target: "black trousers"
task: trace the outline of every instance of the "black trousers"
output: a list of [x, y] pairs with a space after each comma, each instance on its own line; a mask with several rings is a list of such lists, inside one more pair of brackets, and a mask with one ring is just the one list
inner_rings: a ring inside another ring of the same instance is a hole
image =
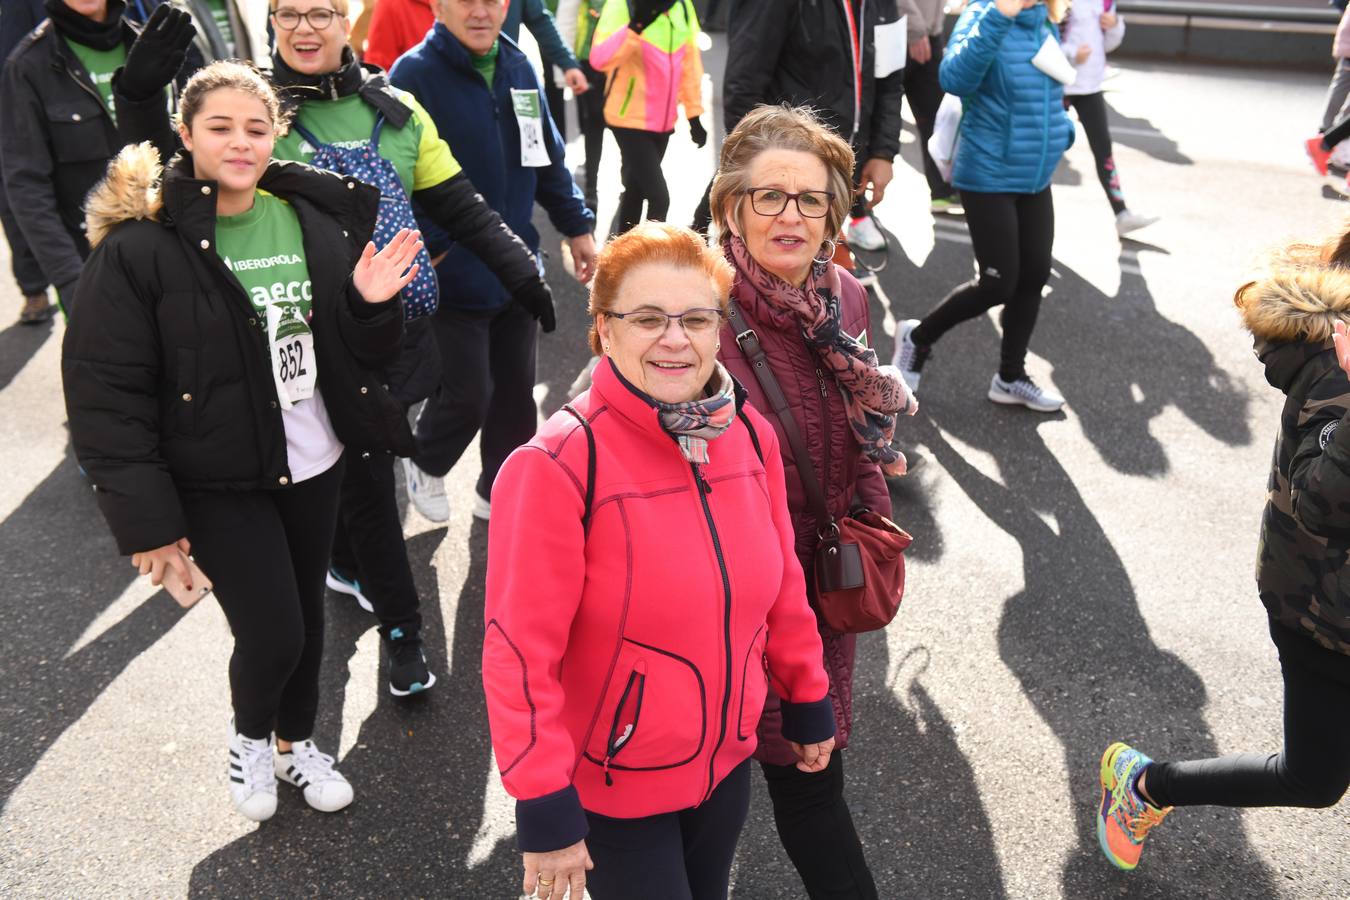
[[346, 577], [358, 580], [380, 623], [380, 634], [387, 640], [396, 628], [406, 637], [417, 636], [421, 627], [420, 601], [410, 567], [395, 493], [394, 456], [388, 453], [372, 453], [366, 457], [351, 455], [347, 460], [341, 488], [341, 498], [331, 556], [332, 566]]
[[581, 67], [589, 82], [590, 90], [576, 98], [579, 125], [583, 138], [585, 165], [585, 181], [583, 192], [587, 205], [594, 209], [597, 202], [599, 172], [602, 158], [606, 125], [604, 115], [606, 75], [592, 68], [587, 61], [582, 61]]
[[[783, 845], [803, 881], [809, 900], [876, 900], [878, 892], [864, 857], [861, 844], [844, 797], [843, 751], [835, 751], [823, 773], [804, 773], [795, 767], [761, 764], [773, 806], [776, 827]], [[793, 896], [795, 891], [785, 890], [784, 896]]]
[[1148, 768], [1144, 788], [1156, 803], [1165, 806], [1213, 805], [1235, 807], [1262, 807], [1279, 806], [1321, 808], [1335, 805], [1350, 787], [1350, 656], [1323, 648], [1310, 640], [1272, 623], [1271, 632], [1278, 649], [1284, 684], [1284, 749], [1279, 753], [1242, 753], [1214, 759], [1155, 763]]
[[10, 207], [2, 180], [0, 180], [0, 223], [11, 250], [11, 265], [13, 274], [21, 293], [26, 296], [44, 293], [49, 283], [30, 247]]
[[1003, 306], [1001, 321], [1003, 332], [999, 376], [1007, 382], [1025, 376], [1025, 358], [1038, 315], [1042, 290], [1050, 274], [1054, 227], [1054, 213], [1050, 186], [1036, 194], [987, 193], [962, 190], [962, 200], [979, 272], [975, 279], [952, 290], [911, 334], [915, 343], [931, 345], [955, 325], [978, 316], [996, 306]]
[[1350, 115], [1337, 122], [1322, 135], [1322, 145], [1325, 150], [1330, 151], [1340, 142], [1350, 137]]
[[904, 70], [904, 95], [908, 99], [916, 124], [919, 135], [923, 168], [932, 199], [943, 199], [953, 196], [953, 188], [943, 178], [928, 150], [928, 142], [933, 134], [937, 112], [944, 95], [938, 76], [945, 40], [944, 34], [928, 36], [932, 54], [928, 62], [919, 64], [909, 59]]
[[669, 192], [662, 169], [662, 162], [672, 132], [660, 133], [636, 129], [611, 128], [621, 151], [621, 177], [623, 190], [619, 203], [616, 221], [616, 233], [623, 233], [642, 220], [644, 203], [646, 206], [646, 219], [664, 221], [670, 206]]
[[536, 430], [538, 413], [533, 394], [536, 366], [537, 322], [520, 304], [513, 302], [494, 310], [476, 310], [441, 306], [431, 322], [442, 359], [442, 381], [435, 394], [425, 402], [416, 422], [417, 454], [413, 461], [427, 473], [440, 477], [450, 471], [479, 430], [482, 470], [476, 486], [479, 496], [490, 500], [491, 485], [509, 453], [529, 440]]
[[596, 900], [727, 900], [731, 868], [739, 835], [748, 813], [750, 794], [749, 760], [744, 761], [719, 783], [707, 801], [696, 807], [671, 813], [635, 819], [610, 818], [586, 812], [590, 829], [585, 842], [595, 867], [587, 876], [587, 891]]
[[1083, 125], [1096, 165], [1098, 178], [1107, 196], [1113, 211], [1118, 214], [1126, 209], [1113, 156], [1113, 148], [1108, 122], [1107, 105], [1102, 92], [1092, 94], [1067, 96], [1068, 101], [1077, 113], [1080, 121]]
[[556, 86], [553, 76], [553, 67], [545, 66], [548, 70], [543, 77], [545, 100], [549, 107], [552, 120], [564, 142], [567, 142], [567, 125], [565, 109], [564, 89]]
[[247, 738], [266, 739], [274, 730], [278, 739], [296, 742], [311, 737], [317, 711], [324, 632], [324, 581], [336, 518], [343, 463], [339, 463], [322, 474], [278, 491], [184, 493], [182, 499], [194, 558], [214, 584], [214, 591], [236, 641], [228, 668], [236, 730]]

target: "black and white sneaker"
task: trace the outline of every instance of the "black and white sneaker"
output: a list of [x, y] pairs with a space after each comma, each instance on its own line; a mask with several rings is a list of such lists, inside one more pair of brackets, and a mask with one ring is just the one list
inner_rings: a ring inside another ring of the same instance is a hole
[[892, 363], [898, 370], [912, 393], [916, 394], [921, 378], [921, 370], [931, 353], [931, 345], [917, 345], [912, 338], [912, 332], [920, 324], [920, 320], [913, 319], [900, 322], [897, 329], [896, 342]]
[[996, 374], [991, 381], [988, 397], [993, 402], [1008, 405], [1020, 405], [1037, 412], [1057, 412], [1064, 405], [1065, 399], [1052, 391], [1037, 386], [1027, 375], [1010, 382], [1005, 382]]
[[311, 739], [293, 743], [291, 751], [285, 753], [278, 751], [275, 758], [275, 777], [302, 789], [304, 798], [310, 807], [321, 812], [336, 812], [348, 806], [354, 798], [354, 792], [350, 784], [334, 767], [335, 761], [333, 757], [320, 752]]
[[272, 764], [273, 748], [271, 736], [266, 739], [251, 739], [237, 733], [231, 720], [229, 731], [228, 764], [227, 772], [231, 797], [238, 812], [250, 821], [261, 822], [270, 819], [277, 809], [277, 784]]
[[326, 586], [336, 592], [353, 597], [361, 609], [369, 613], [374, 613], [373, 606], [363, 593], [359, 581], [353, 577], [347, 576], [334, 567], [330, 565], [326, 578]]
[[386, 643], [389, 653], [389, 687], [391, 694], [397, 697], [405, 697], [430, 689], [436, 683], [436, 678], [427, 665], [420, 637], [404, 635], [401, 629], [395, 627]]

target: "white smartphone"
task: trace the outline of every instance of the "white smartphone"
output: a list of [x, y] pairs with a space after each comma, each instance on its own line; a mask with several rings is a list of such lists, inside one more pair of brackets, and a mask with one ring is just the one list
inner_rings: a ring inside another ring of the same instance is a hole
[[167, 566], [161, 586], [185, 609], [190, 608], [212, 591], [213, 585], [191, 557], [187, 557], [192, 585], [189, 589], [179, 577], [176, 569]]

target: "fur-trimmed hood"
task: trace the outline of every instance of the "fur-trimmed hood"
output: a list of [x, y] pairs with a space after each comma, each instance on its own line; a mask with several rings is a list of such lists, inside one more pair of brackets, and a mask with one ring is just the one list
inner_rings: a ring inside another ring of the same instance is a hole
[[85, 209], [86, 232], [91, 248], [99, 245], [114, 226], [126, 221], [146, 219], [157, 220], [162, 208], [161, 182], [163, 170], [158, 150], [149, 142], [125, 146], [109, 164], [107, 173], [87, 198]]
[[1320, 344], [1331, 340], [1335, 321], [1343, 321], [1350, 325], [1350, 269], [1321, 265], [1294, 269], [1272, 274], [1248, 285], [1241, 292], [1240, 308], [1243, 324], [1255, 338], [1271, 342], [1301, 342]]

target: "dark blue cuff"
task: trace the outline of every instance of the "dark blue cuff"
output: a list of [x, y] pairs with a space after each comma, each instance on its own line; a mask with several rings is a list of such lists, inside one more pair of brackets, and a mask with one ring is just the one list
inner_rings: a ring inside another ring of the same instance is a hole
[[588, 832], [588, 824], [575, 787], [570, 785], [562, 790], [540, 797], [527, 800], [518, 800], [516, 805], [517, 845], [520, 852], [548, 852], [568, 847], [585, 838]]
[[836, 730], [833, 708], [828, 695], [817, 702], [806, 703], [794, 703], [781, 700], [782, 735], [786, 740], [805, 745], [819, 743], [835, 736]]

